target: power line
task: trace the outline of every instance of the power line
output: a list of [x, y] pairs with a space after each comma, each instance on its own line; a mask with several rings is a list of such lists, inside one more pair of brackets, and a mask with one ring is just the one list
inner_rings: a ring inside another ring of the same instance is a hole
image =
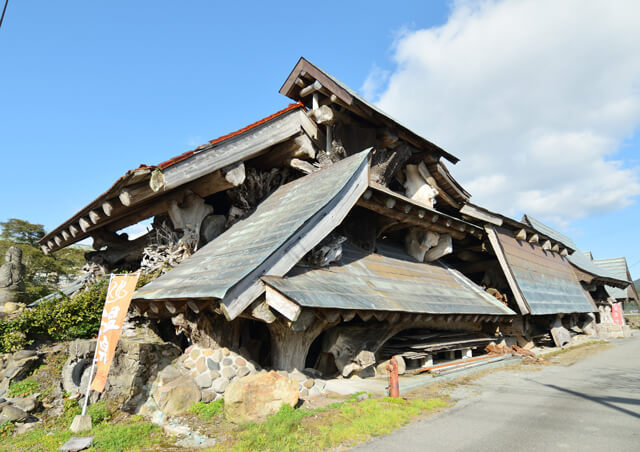
[[2, 14], [0, 17], [0, 28], [2, 25], [3, 21], [7, 7], [8, 3], [9, 0], [5, 0], [5, 4], [3, 9]]

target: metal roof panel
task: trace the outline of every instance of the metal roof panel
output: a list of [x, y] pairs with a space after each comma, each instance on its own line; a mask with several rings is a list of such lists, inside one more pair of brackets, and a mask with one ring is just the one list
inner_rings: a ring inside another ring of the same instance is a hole
[[378, 253], [369, 253], [350, 244], [343, 246], [343, 262], [323, 268], [313, 269], [297, 267], [284, 277], [265, 276], [263, 281], [304, 307], [393, 311], [416, 313], [440, 314], [516, 315], [515, 313], [458, 272], [438, 263], [423, 263], [415, 261], [399, 247], [382, 244], [378, 245]]
[[496, 227], [496, 233], [506, 260], [520, 290], [533, 315], [540, 315], [562, 313], [595, 312], [596, 308], [592, 301], [579, 282], [567, 259], [559, 254], [551, 251], [545, 251], [540, 246], [516, 239], [507, 231]]
[[355, 175], [367, 167], [368, 152], [364, 151], [336, 163], [325, 169], [298, 179], [279, 188], [261, 203], [253, 214], [237, 223], [175, 268], [137, 291], [134, 295], [134, 299], [206, 298], [223, 298], [228, 290], [249, 274], [287, 241], [309, 220], [335, 197]]

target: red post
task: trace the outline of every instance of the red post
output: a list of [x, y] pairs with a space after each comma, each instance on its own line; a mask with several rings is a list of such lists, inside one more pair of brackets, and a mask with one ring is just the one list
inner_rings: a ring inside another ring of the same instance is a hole
[[389, 362], [390, 363], [386, 367], [389, 372], [389, 396], [393, 398], [399, 398], [399, 392], [398, 369], [398, 364], [396, 358], [392, 357]]

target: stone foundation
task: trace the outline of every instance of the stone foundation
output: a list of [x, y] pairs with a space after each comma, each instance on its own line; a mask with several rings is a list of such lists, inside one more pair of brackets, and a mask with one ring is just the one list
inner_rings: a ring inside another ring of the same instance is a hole
[[202, 393], [202, 399], [207, 403], [222, 398], [229, 383], [236, 379], [257, 373], [259, 366], [255, 363], [232, 351], [225, 347], [216, 349], [204, 348], [197, 345], [193, 345], [186, 349], [184, 354], [179, 358], [178, 362], [192, 376]]
[[598, 336], [604, 339], [615, 338], [627, 338], [631, 337], [631, 329], [628, 325], [604, 324], [596, 324], [596, 331]]

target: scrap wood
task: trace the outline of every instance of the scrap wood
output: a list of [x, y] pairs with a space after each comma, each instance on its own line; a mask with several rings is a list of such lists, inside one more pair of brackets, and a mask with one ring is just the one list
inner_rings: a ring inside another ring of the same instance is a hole
[[517, 354], [525, 357], [536, 358], [536, 355], [532, 352], [521, 347], [517, 345], [507, 346], [500, 346], [494, 343], [491, 343], [485, 347], [485, 351], [490, 354], [494, 355], [511, 354]]

